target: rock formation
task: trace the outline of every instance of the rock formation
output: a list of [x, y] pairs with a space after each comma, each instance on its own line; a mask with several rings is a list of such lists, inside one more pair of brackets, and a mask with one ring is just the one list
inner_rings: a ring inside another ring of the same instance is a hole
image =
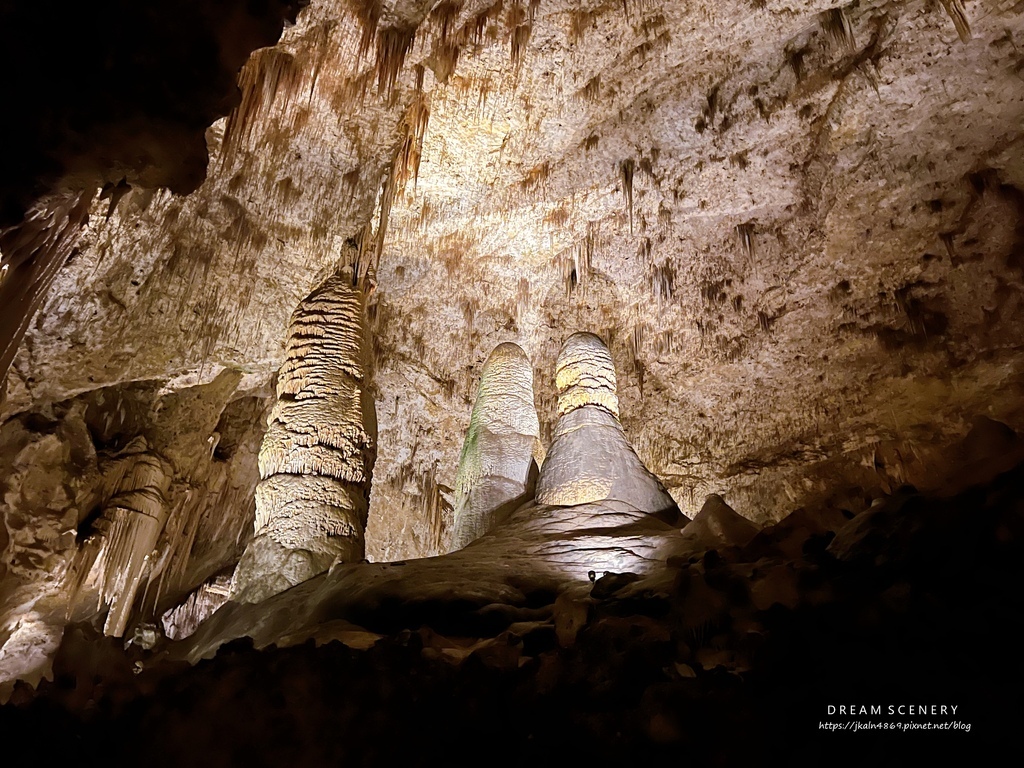
[[539, 423], [534, 402], [533, 369], [529, 359], [518, 345], [507, 342], [496, 346], [484, 364], [474, 406], [459, 462], [455, 486], [454, 525], [450, 548], [457, 551], [490, 530], [532, 497], [540, 454]]
[[567, 339], [558, 355], [555, 378], [558, 394], [558, 421], [554, 430], [554, 437], [538, 481], [536, 497], [539, 504], [569, 506], [608, 501], [621, 502], [674, 523], [680, 516], [679, 509], [658, 478], [647, 469], [629, 443], [620, 425], [615, 370], [610, 353], [601, 339], [591, 333], [576, 333]]
[[102, 494], [105, 500], [102, 514], [93, 524], [93, 531], [79, 551], [74, 567], [76, 583], [70, 613], [73, 617], [93, 602], [93, 611], [106, 610], [104, 632], [117, 638], [124, 635], [139, 590], [169, 516], [168, 493], [170, 482], [169, 466], [151, 451], [145, 439], [135, 438], [104, 473], [106, 488]]
[[367, 369], [362, 291], [354, 288], [351, 271], [331, 277], [305, 299], [295, 311], [289, 331], [285, 362], [278, 375], [277, 398], [259, 454], [260, 482], [256, 489], [255, 535], [237, 566], [231, 594], [236, 601], [257, 602], [326, 570], [335, 562], [360, 562], [365, 554], [364, 536], [373, 466], [376, 456], [376, 422]]

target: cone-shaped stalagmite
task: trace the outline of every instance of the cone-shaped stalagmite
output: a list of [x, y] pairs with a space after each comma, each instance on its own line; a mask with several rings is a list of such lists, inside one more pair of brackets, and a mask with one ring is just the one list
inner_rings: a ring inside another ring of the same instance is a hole
[[456, 482], [455, 521], [451, 550], [461, 549], [502, 521], [531, 496], [536, 475], [534, 456], [539, 446], [539, 423], [534, 403], [532, 366], [525, 352], [514, 343], [502, 343], [495, 348], [485, 363], [460, 460]]
[[680, 518], [678, 507], [656, 476], [645, 467], [627, 440], [618, 419], [615, 369], [610, 353], [601, 339], [591, 333], [576, 333], [564, 343], [556, 363], [559, 420], [537, 484], [536, 500], [541, 504], [569, 506], [609, 500], [620, 501], [673, 523]]
[[292, 318], [284, 364], [279, 372], [276, 403], [258, 456], [261, 479], [256, 491], [255, 536], [237, 566], [232, 587], [232, 599], [255, 603], [327, 570], [334, 561], [357, 562], [364, 558], [364, 538], [371, 476], [376, 453], [376, 423], [372, 398], [367, 389], [362, 292], [353, 287], [350, 276], [334, 275], [326, 281], [301, 303]]

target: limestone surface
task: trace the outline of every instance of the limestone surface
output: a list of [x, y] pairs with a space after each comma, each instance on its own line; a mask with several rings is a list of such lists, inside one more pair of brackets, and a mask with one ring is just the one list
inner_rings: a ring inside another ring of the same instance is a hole
[[363, 293], [354, 287], [351, 273], [331, 276], [298, 306], [293, 317], [286, 349], [286, 360], [278, 375], [276, 401], [259, 454], [260, 482], [256, 489], [255, 534], [239, 563], [231, 586], [234, 599], [256, 602], [327, 570], [335, 561], [358, 562], [364, 558], [364, 535], [375, 452], [376, 426], [373, 403], [367, 388]]
[[[708, 495], [719, 494], [747, 520], [769, 526], [791, 508], [827, 505], [856, 514], [906, 484], [935, 489], [946, 471], [941, 448], [979, 416], [1024, 428], [1024, 164], [1022, 160], [1024, 11], [1014, 2], [905, 0], [625, 3], [615, 0], [311, 2], [280, 33], [280, 4], [223, 3], [225, 9], [264, 5], [271, 17], [241, 35], [233, 16], [213, 33], [190, 24], [187, 39], [223, 40], [176, 74], [199, 74], [198, 100], [168, 99], [156, 75], [136, 92], [174, 109], [170, 132], [110, 102], [120, 91], [105, 77], [85, 134], [62, 137], [57, 158], [69, 187], [32, 203], [31, 222], [0, 237], [0, 357], [14, 357], [0, 409], [0, 667], [37, 679], [63, 632], [72, 590], [66, 575], [101, 514], [104, 473], [137, 436], [167, 466], [167, 514], [126, 628], [162, 614], [237, 561], [254, 534], [258, 458], [295, 307], [326, 279], [348, 266], [364, 290], [371, 394], [379, 419], [374, 483], [366, 512], [365, 555], [377, 563], [444, 553], [454, 524], [459, 458], [483, 364], [496, 345], [512, 341], [531, 358], [535, 382], [550, 382], [566, 335], [585, 328], [604, 338], [615, 368], [622, 435], [688, 518]], [[318, 415], [299, 426], [309, 464], [345, 475], [353, 459]], [[11, 112], [9, 123], [25, 137], [43, 124], [72, 129], [83, 124], [53, 117], [72, 103], [45, 90], [41, 117]], [[552, 443], [560, 419], [557, 391], [538, 387], [535, 402], [542, 442]], [[120, 73], [126, 46], [99, 35], [88, 46]], [[288, 473], [305, 462], [286, 440], [265, 460]], [[92, 605], [75, 608], [75, 621], [101, 621]], [[86, 188], [104, 158], [103, 189]], [[64, 149], [87, 152], [78, 165]]]

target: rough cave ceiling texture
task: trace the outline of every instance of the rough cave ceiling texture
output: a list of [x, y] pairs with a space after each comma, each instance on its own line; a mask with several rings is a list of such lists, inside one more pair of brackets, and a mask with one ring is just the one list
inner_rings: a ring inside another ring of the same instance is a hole
[[1024, 4], [1010, 0], [830, 3], [777, 0], [622, 2], [404, 0], [347, 4], [313, 0], [273, 46], [256, 51], [241, 71], [239, 106], [205, 132], [210, 161], [205, 182], [187, 196], [136, 185], [98, 198], [74, 251], [25, 335], [9, 377], [0, 433], [5, 512], [3, 613], [59, 625], [78, 544], [110, 501], [110, 467], [144, 449], [166, 464], [168, 522], [138, 596], [144, 611], [163, 610], [235, 561], [251, 534], [256, 458], [290, 315], [301, 299], [341, 265], [356, 264], [376, 286], [369, 303], [379, 439], [366, 543], [370, 560], [392, 560], [441, 552], [451, 521], [451, 488], [481, 366], [495, 344], [513, 340], [527, 351], [535, 368], [542, 437], [548, 439], [555, 417], [554, 360], [563, 338], [580, 329], [605, 338], [618, 368], [622, 423], [634, 447], [689, 515], [714, 491], [756, 522], [833, 496], [857, 512], [880, 490], [909, 481], [928, 487], [931, 456], [980, 413], [1024, 428], [1021, 282], [1024, 275], [1024, 82]]

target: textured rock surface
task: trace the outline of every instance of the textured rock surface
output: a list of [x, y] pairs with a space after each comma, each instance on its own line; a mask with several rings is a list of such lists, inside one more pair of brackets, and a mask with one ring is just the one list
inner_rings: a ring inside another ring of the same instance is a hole
[[340, 565], [325, 574], [256, 605], [230, 603], [211, 617], [174, 655], [194, 661], [213, 654], [225, 641], [250, 636], [259, 647], [271, 644], [287, 645], [350, 630], [349, 623], [377, 618], [385, 623], [391, 610], [411, 617], [408, 621], [429, 621], [435, 610], [446, 616], [448, 602], [459, 611], [480, 611], [484, 621], [489, 610], [496, 611], [498, 621], [546, 597], [590, 591], [589, 573], [621, 572], [644, 574], [660, 571], [668, 557], [679, 551], [680, 531], [621, 502], [606, 502], [575, 507], [532, 506], [521, 510], [493, 530], [461, 550], [438, 557], [383, 564]]
[[[55, 236], [81, 225], [89, 195], [43, 204], [38, 220], [64, 224], [0, 237], [3, 287], [36, 301], [14, 277], [40, 242], [49, 243], [53, 287], [19, 345], [1, 408], [3, 479], [4, 642], [30, 643], [35, 627], [52, 627], [43, 595], [56, 595], [56, 617], [69, 599], [58, 579], [96, 511], [99, 467], [139, 435], [171, 466], [167, 521], [139, 614], [159, 615], [237, 559], [252, 529], [257, 453], [291, 314], [302, 298], [342, 265], [355, 265], [366, 287], [380, 440], [366, 536], [367, 556], [378, 561], [437, 554], [452, 520], [459, 451], [481, 366], [495, 344], [512, 340], [534, 360], [536, 382], [551, 382], [556, 353], [567, 334], [588, 329], [606, 340], [616, 367], [624, 435], [689, 516], [709, 493], [719, 493], [748, 519], [771, 524], [791, 507], [829, 502], [855, 513], [906, 483], [934, 487], [941, 446], [981, 414], [1022, 428], [1022, 126], [1024, 19], [1019, 3], [872, 0], [840, 6], [814, 0], [719, 3], [420, 1], [342, 4], [313, 0], [273, 46], [256, 51], [239, 75], [239, 101], [228, 118], [203, 125], [210, 162], [204, 182], [187, 196], [147, 188], [143, 173], [93, 199], [78, 241]], [[557, 420], [557, 392], [543, 385], [536, 394], [541, 436], [549, 443]]]
[[[104, 470], [104, 486], [101, 490], [103, 513], [92, 524], [93, 531], [78, 550], [74, 567], [74, 602], [95, 604], [95, 611], [107, 610], [104, 628], [106, 634], [118, 637], [124, 636], [141, 585], [169, 516], [168, 499], [170, 467], [150, 450], [144, 437], [136, 437]], [[74, 615], [77, 611], [72, 607], [68, 613]]]
[[[255, 640], [232, 643], [190, 669], [168, 663], [163, 653], [126, 655], [80, 627], [72, 628], [55, 665], [56, 679], [35, 693], [22, 686], [0, 717], [21, 738], [46, 741], [48, 753], [61, 761], [104, 756], [129, 760], [148, 749], [155, 765], [239, 765], [270, 761], [329, 765], [480, 764], [481, 744], [445, 728], [453, 719], [502, 749], [487, 754], [493, 765], [572, 763], [601, 766], [673, 763], [683, 753], [700, 764], [820, 766], [823, 754], [835, 765], [947, 763], [1014, 746], [1024, 672], [1013, 660], [1024, 623], [1024, 599], [1018, 587], [1024, 562], [1024, 465], [1018, 465], [960, 493], [924, 494], [903, 490], [851, 519], [824, 510], [795, 512], [744, 543], [695, 549], [635, 574], [605, 574], [592, 585], [583, 574], [562, 574], [564, 590], [553, 590], [541, 571], [466, 556], [487, 546], [495, 530], [459, 553], [404, 564], [348, 566], [257, 606], [243, 606], [216, 618], [225, 639], [246, 612]], [[823, 730], [821, 722], [960, 725], [930, 732], [868, 731], [847, 734]], [[828, 709], [839, 703], [878, 702], [881, 714], [850, 716]], [[887, 706], [947, 705], [946, 713], [889, 714]], [[475, 591], [472, 574], [489, 574], [487, 586]], [[718, 499], [704, 517], [725, 515]], [[843, 557], [832, 557], [832, 546], [843, 542]]]

